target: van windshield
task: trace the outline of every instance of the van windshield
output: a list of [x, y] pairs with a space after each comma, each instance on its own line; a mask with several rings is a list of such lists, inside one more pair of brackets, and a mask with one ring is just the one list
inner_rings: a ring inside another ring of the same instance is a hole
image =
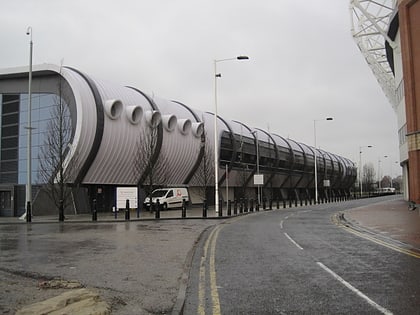
[[154, 192], [153, 190], [152, 197], [156, 198], [157, 197], [161, 197], [165, 196], [168, 190], [155, 190]]

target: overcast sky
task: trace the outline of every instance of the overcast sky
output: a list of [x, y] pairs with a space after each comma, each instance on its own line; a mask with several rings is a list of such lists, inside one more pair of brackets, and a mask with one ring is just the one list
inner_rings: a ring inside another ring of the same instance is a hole
[[396, 115], [355, 43], [350, 33], [349, 0], [298, 1], [294, 0], [155, 0], [151, 1], [139, 0], [15, 0], [2, 2], [0, 14], [0, 68], [28, 65], [29, 59], [29, 38], [26, 34], [26, 27], [31, 26], [33, 30], [34, 53], [33, 64], [52, 63], [69, 65], [97, 78], [112, 81], [122, 85], [132, 85], [152, 95], [182, 102], [195, 109], [214, 112], [213, 60], [245, 55], [251, 59], [244, 61], [218, 62], [218, 72], [223, 74], [218, 83], [218, 111], [223, 118], [239, 120], [253, 127], [268, 129], [272, 132], [314, 146], [314, 120], [334, 117], [334, 121], [320, 121], [316, 123], [318, 147], [349, 158], [359, 164], [359, 146], [373, 145], [370, 149], [362, 148], [363, 164], [369, 161], [377, 168], [381, 159], [381, 173], [387, 175], [392, 171], [394, 176], [400, 173], [398, 148]]

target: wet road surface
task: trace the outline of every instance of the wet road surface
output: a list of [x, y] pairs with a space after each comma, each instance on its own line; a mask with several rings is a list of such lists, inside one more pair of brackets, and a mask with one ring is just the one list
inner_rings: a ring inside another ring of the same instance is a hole
[[195, 253], [185, 305], [185, 314], [420, 314], [420, 259], [394, 250], [353, 234], [333, 222], [332, 215], [338, 211], [358, 207], [370, 201], [360, 200], [337, 204], [311, 206], [295, 209], [279, 210], [266, 212], [228, 221], [207, 232], [207, 238], [203, 239], [199, 250]]
[[185, 262], [199, 235], [208, 227], [221, 222], [213, 220], [175, 220], [171, 221], [163, 221], [103, 223], [70, 223], [20, 224], [0, 225], [0, 293], [0, 314], [14, 314], [18, 308], [58, 294], [58, 291], [39, 290], [37, 282], [47, 279], [56, 278], [80, 281], [85, 287], [98, 289], [101, 295], [112, 307], [112, 314], [161, 314], [170, 313], [176, 301], [181, 278], [185, 271]]

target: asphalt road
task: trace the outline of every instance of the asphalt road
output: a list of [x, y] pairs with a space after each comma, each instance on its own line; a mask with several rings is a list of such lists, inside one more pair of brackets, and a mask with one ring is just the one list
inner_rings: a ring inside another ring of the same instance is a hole
[[331, 216], [336, 212], [364, 205], [372, 201], [366, 200], [356, 200], [343, 203], [311, 206], [295, 209], [279, 210], [255, 214], [227, 221], [207, 232], [194, 256], [183, 314], [420, 314], [420, 260], [357, 236], [335, 223]]

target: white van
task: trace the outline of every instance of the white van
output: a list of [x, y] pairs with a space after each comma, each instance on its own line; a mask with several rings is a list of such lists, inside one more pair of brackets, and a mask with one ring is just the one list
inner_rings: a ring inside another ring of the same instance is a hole
[[[178, 188], [167, 188], [157, 189], [152, 192], [152, 203], [156, 205], [157, 199], [161, 205], [163, 210], [171, 208], [182, 207], [183, 198], [188, 205], [189, 200], [189, 196], [187, 188], [183, 187]], [[145, 197], [144, 206], [149, 209], [150, 203], [149, 197]]]

